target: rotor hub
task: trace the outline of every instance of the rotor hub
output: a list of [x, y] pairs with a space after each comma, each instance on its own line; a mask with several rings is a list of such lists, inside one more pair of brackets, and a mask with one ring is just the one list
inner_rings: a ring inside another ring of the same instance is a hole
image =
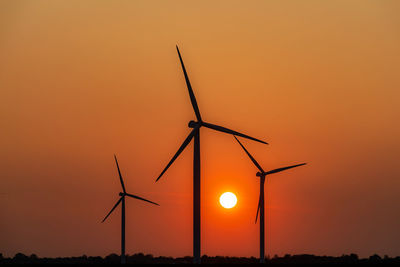
[[202, 123], [198, 122], [192, 120], [188, 123], [188, 127], [190, 128], [194, 128], [199, 127], [202, 125], [200, 124]]

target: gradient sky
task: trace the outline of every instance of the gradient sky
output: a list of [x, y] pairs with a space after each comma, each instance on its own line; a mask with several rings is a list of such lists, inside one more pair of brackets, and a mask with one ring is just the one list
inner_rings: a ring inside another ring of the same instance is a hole
[[[120, 188], [112, 154], [117, 154], [128, 191], [160, 203], [160, 208], [128, 198], [127, 205], [127, 254], [140, 252], [169, 256], [192, 255], [192, 146], [191, 144], [157, 184], [153, 182], [188, 134], [187, 121], [195, 119], [174, 45], [180, 47], [204, 120], [240, 131], [269, 142], [269, 146], [241, 139], [265, 169], [308, 161], [307, 166], [271, 176], [266, 185], [266, 255], [311, 253], [325, 256], [356, 253], [364, 257], [373, 254], [400, 255], [400, 165], [399, 117], [400, 111], [400, 32], [399, 1], [200, 1], [1, 1], [0, 7], [0, 254], [11, 256], [18, 252], [48, 256], [106, 255], [120, 250], [120, 208], [104, 224], [99, 223], [115, 202]], [[258, 198], [258, 180], [255, 176], [256, 170], [232, 136], [202, 129], [202, 255], [258, 256], [258, 225], [254, 224]], [[226, 211], [218, 203], [219, 195], [227, 190], [237, 194], [238, 206]]]

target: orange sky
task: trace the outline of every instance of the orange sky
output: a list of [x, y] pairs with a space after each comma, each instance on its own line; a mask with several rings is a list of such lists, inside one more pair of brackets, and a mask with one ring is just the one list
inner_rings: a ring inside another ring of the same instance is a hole
[[[398, 162], [400, 150], [399, 102], [400, 22], [398, 1], [251, 1], [200, 1], [92, 1], [3, 1], [0, 5], [0, 138], [0, 252], [9, 257], [18, 252], [42, 256], [105, 255], [120, 250], [120, 209], [105, 224], [99, 223], [115, 202], [120, 188], [112, 154], [117, 154], [128, 191], [160, 203], [158, 207], [127, 199], [127, 253], [145, 252], [156, 255], [179, 256], [192, 255], [192, 144], [181, 156], [158, 183], [153, 182], [189, 133], [187, 124], [194, 116], [174, 45], [180, 47], [204, 120], [243, 132], [270, 142], [268, 146], [243, 139], [243, 143], [266, 169], [305, 161], [310, 165], [271, 176], [266, 185], [266, 254], [275, 255], [307, 253], [335, 255], [354, 253], [364, 256], [375, 254], [400, 255], [400, 216], [399, 212], [400, 170]], [[202, 128], [201, 146], [202, 168], [202, 253], [208, 255], [258, 256], [258, 226], [254, 222], [258, 198], [258, 181], [255, 168], [231, 136]], [[230, 190], [238, 195], [238, 206], [230, 210], [222, 209], [218, 202], [220, 194]]]

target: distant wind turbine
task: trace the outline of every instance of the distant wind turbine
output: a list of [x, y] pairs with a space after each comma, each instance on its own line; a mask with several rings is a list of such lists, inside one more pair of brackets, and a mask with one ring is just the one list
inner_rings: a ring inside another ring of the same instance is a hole
[[260, 177], [260, 191], [259, 200], [256, 217], [255, 223], [257, 223], [258, 214], [260, 213], [260, 263], [265, 263], [265, 237], [264, 230], [265, 226], [264, 209], [264, 185], [266, 176], [272, 174], [283, 171], [289, 169], [301, 166], [307, 163], [303, 163], [285, 167], [279, 168], [272, 170], [268, 171], [264, 171], [257, 161], [253, 157], [241, 143], [236, 136], [234, 136], [237, 141], [243, 149], [254, 164], [259, 170], [256, 174], [256, 176]]
[[122, 203], [121, 224], [121, 263], [124, 264], [126, 263], [125, 248], [125, 198], [126, 196], [144, 201], [160, 206], [156, 203], [140, 197], [135, 195], [129, 194], [126, 192], [123, 179], [120, 170], [117, 159], [118, 158], [114, 155], [115, 160], [123, 192], [119, 193], [120, 198], [111, 210], [102, 221], [102, 224], [109, 216], [120, 203]]
[[181, 56], [178, 46], [176, 46], [177, 51], [186, 82], [190, 98], [197, 120], [198, 121], [190, 121], [188, 125], [192, 130], [178, 150], [156, 180], [157, 182], [175, 160], [191, 141], [194, 137], [194, 148], [193, 171], [193, 257], [194, 263], [200, 263], [200, 212], [200, 128], [203, 126], [217, 131], [239, 136], [259, 142], [266, 144], [266, 142], [260, 140], [238, 132], [228, 129], [224, 127], [208, 123], [202, 120], [198, 106]]

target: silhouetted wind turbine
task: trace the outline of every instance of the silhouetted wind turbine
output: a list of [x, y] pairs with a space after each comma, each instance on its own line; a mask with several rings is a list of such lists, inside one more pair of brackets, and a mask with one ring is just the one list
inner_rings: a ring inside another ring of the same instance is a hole
[[193, 171], [193, 257], [194, 263], [200, 263], [200, 197], [200, 128], [203, 126], [218, 131], [243, 137], [266, 144], [266, 142], [260, 140], [238, 132], [228, 129], [224, 127], [208, 123], [202, 120], [198, 106], [181, 56], [178, 46], [176, 46], [181, 65], [184, 75], [190, 98], [197, 120], [198, 121], [190, 121], [188, 125], [192, 130], [178, 150], [156, 180], [157, 182], [165, 172], [190, 142], [194, 137], [194, 148]]
[[260, 213], [260, 263], [265, 263], [265, 237], [264, 230], [265, 226], [264, 209], [264, 189], [265, 177], [268, 175], [283, 171], [289, 169], [301, 166], [307, 163], [303, 163], [285, 167], [280, 168], [268, 171], [264, 171], [257, 161], [253, 157], [241, 143], [236, 136], [234, 136], [237, 141], [243, 149], [254, 164], [259, 170], [256, 174], [256, 176], [260, 177], [260, 191], [259, 200], [256, 217], [255, 223], [257, 223], [258, 213]]
[[159, 206], [160, 205], [156, 203], [140, 197], [135, 195], [129, 194], [126, 192], [123, 179], [120, 170], [117, 159], [118, 158], [114, 155], [115, 160], [118, 171], [119, 177], [123, 192], [118, 193], [120, 197], [119, 199], [111, 210], [102, 221], [102, 224], [109, 216], [120, 203], [122, 203], [121, 224], [121, 262], [122, 264], [126, 263], [125, 252], [125, 197], [127, 196], [154, 204]]

